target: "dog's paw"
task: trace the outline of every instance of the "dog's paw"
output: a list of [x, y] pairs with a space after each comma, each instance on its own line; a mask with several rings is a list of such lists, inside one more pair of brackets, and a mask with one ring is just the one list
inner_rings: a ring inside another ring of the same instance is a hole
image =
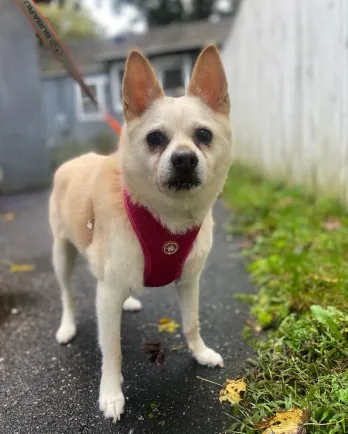
[[211, 349], [206, 347], [203, 351], [194, 354], [194, 356], [198, 362], [200, 364], [205, 366], [214, 367], [218, 366], [222, 368], [224, 365], [223, 360], [220, 354]]
[[105, 394], [101, 392], [99, 400], [99, 405], [100, 409], [104, 414], [105, 417], [109, 419], [113, 419], [113, 422], [119, 421], [124, 411], [125, 399], [123, 394], [120, 390], [120, 392], [113, 394]]
[[130, 296], [124, 303], [123, 306], [123, 310], [128, 311], [140, 311], [142, 308], [142, 303], [134, 297]]
[[62, 324], [56, 333], [56, 339], [59, 344], [66, 344], [68, 343], [75, 338], [76, 334], [76, 326], [73, 324]]

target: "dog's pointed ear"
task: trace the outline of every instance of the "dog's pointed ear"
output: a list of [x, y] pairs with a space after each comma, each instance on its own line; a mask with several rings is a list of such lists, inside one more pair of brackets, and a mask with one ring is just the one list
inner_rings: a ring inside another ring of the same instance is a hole
[[164, 93], [152, 67], [148, 61], [140, 52], [134, 50], [128, 55], [123, 82], [123, 105], [124, 117], [128, 121], [143, 114], [146, 110], [155, 100], [164, 96]]
[[222, 61], [216, 46], [210, 45], [203, 50], [197, 59], [187, 91], [187, 96], [194, 96], [200, 98], [215, 111], [228, 115], [230, 110], [230, 104], [228, 92], [228, 85]]

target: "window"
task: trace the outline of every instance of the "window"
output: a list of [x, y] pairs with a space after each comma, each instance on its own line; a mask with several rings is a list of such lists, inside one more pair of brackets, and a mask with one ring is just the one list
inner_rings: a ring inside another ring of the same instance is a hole
[[116, 113], [121, 113], [122, 111], [122, 85], [124, 73], [125, 72], [124, 68], [124, 64], [116, 64], [112, 67], [111, 72], [111, 93], [113, 104], [113, 108]]
[[158, 65], [156, 69], [162, 86], [166, 95], [170, 96], [175, 97], [183, 96], [188, 85], [191, 73], [192, 65], [190, 56], [170, 56], [158, 60]]
[[[155, 68], [157, 75], [166, 95], [176, 97], [184, 95], [186, 89], [189, 83], [192, 67], [191, 56], [165, 56], [163, 57], [154, 58], [151, 62]], [[122, 113], [122, 84], [124, 72], [124, 63], [114, 64], [111, 71], [111, 76], [112, 98], [114, 111], [117, 113]]]
[[77, 113], [79, 120], [84, 121], [95, 121], [102, 120], [104, 116], [104, 110], [106, 107], [107, 96], [108, 90], [108, 83], [106, 77], [102, 76], [97, 76], [85, 79], [86, 83], [96, 97], [99, 104], [99, 108], [97, 109], [88, 96], [81, 89], [79, 85], [76, 85], [77, 93]]
[[184, 73], [183, 69], [180, 67], [175, 68], [165, 69], [163, 72], [162, 84], [166, 95], [174, 97], [182, 96], [185, 92], [185, 88]]
[[[97, 110], [96, 108], [90, 99], [87, 94], [85, 94], [82, 90], [82, 112], [87, 115], [92, 114], [97, 112]], [[94, 95], [97, 95], [97, 86], [95, 85], [89, 85], [88, 87]]]
[[122, 105], [122, 97], [123, 99], [122, 90], [122, 86], [124, 74], [125, 70], [123, 69], [122, 69], [118, 71], [118, 82], [120, 83], [119, 90], [119, 100], [121, 103]]

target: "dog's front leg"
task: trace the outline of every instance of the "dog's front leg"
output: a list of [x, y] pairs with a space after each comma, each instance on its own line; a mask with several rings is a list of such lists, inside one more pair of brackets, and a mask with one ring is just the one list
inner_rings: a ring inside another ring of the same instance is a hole
[[200, 334], [199, 325], [199, 276], [188, 280], [179, 280], [176, 285], [179, 297], [179, 303], [182, 317], [183, 331], [189, 347], [199, 364], [213, 367], [218, 366], [223, 367], [223, 359], [218, 353], [206, 346]]
[[98, 282], [97, 291], [97, 311], [99, 334], [99, 338], [102, 354], [102, 374], [100, 388], [99, 403], [100, 409], [104, 414], [106, 418], [111, 418], [115, 421], [119, 420], [124, 410], [125, 399], [121, 389], [122, 384], [121, 363], [122, 363], [121, 342], [121, 338], [120, 334], [122, 310], [123, 304], [129, 294], [127, 291], [116, 289], [103, 282]]

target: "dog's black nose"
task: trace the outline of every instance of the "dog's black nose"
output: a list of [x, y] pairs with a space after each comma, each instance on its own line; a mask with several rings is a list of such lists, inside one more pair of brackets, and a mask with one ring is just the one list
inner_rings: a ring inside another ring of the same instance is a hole
[[189, 172], [191, 171], [197, 166], [198, 162], [198, 158], [195, 152], [188, 150], [179, 150], [174, 153], [173, 153], [171, 157], [171, 161], [173, 166], [177, 171], [184, 172]]

